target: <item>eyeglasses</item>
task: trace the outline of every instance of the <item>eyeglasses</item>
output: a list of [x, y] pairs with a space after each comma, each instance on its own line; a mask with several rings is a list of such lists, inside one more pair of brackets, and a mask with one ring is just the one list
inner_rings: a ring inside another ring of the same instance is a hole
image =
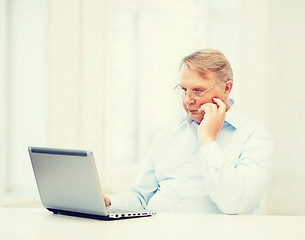
[[190, 97], [194, 99], [198, 99], [202, 97], [203, 95], [214, 87], [219, 83], [217, 82], [206, 90], [204, 91], [196, 90], [192, 90], [190, 91], [185, 89], [178, 85], [173, 89], [176, 91], [177, 95], [181, 96], [184, 99], [188, 91]]

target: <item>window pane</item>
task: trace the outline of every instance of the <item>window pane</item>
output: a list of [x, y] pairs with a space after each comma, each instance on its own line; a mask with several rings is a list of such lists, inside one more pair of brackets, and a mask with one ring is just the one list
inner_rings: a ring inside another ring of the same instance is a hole
[[135, 161], [135, 146], [136, 130], [135, 126], [136, 122], [136, 103], [135, 105], [136, 96], [135, 89], [136, 85], [137, 37], [136, 19], [137, 12], [121, 9], [113, 9], [110, 13], [109, 49], [108, 54], [108, 62], [106, 108], [106, 154], [108, 161], [112, 162], [123, 161]]
[[183, 12], [179, 7], [175, 9], [155, 6], [150, 8], [133, 6], [123, 7], [111, 7], [109, 14], [108, 59], [107, 89], [106, 94], [107, 104], [106, 117], [106, 157], [108, 163], [133, 162], [143, 161], [156, 132], [181, 117], [181, 105], [174, 94], [173, 88], [176, 84], [179, 64], [182, 57], [198, 48], [201, 43], [200, 35], [198, 12], [194, 7], [196, 1], [189, 4], [191, 11]]

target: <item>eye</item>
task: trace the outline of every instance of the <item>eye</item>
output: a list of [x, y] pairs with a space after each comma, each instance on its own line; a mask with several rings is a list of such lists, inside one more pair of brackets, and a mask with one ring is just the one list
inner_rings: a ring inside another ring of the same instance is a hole
[[203, 92], [203, 91], [196, 89], [194, 90], [192, 91], [194, 92]]
[[201, 95], [203, 92], [204, 91], [198, 90], [193, 90], [193, 92], [197, 95]]

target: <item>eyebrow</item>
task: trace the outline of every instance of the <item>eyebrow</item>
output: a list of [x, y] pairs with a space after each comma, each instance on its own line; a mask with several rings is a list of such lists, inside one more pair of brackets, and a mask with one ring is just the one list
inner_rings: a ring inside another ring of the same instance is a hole
[[[196, 86], [191, 89], [193, 90], [203, 90], [207, 89], [207, 88], [200, 86]], [[186, 87], [179, 84], [177, 85], [180, 86], [182, 88], [186, 88]]]

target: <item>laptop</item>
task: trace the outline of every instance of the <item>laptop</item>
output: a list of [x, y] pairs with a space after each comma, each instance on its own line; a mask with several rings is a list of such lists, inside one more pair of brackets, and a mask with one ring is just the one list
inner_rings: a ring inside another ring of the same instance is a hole
[[119, 211], [109, 212], [106, 208], [94, 159], [91, 151], [48, 148], [34, 147], [29, 147], [28, 149], [36, 181], [42, 204], [50, 211], [55, 214], [59, 214], [105, 220], [112, 220], [125, 218], [144, 217], [151, 216], [157, 214], [154, 212], [149, 212]]

